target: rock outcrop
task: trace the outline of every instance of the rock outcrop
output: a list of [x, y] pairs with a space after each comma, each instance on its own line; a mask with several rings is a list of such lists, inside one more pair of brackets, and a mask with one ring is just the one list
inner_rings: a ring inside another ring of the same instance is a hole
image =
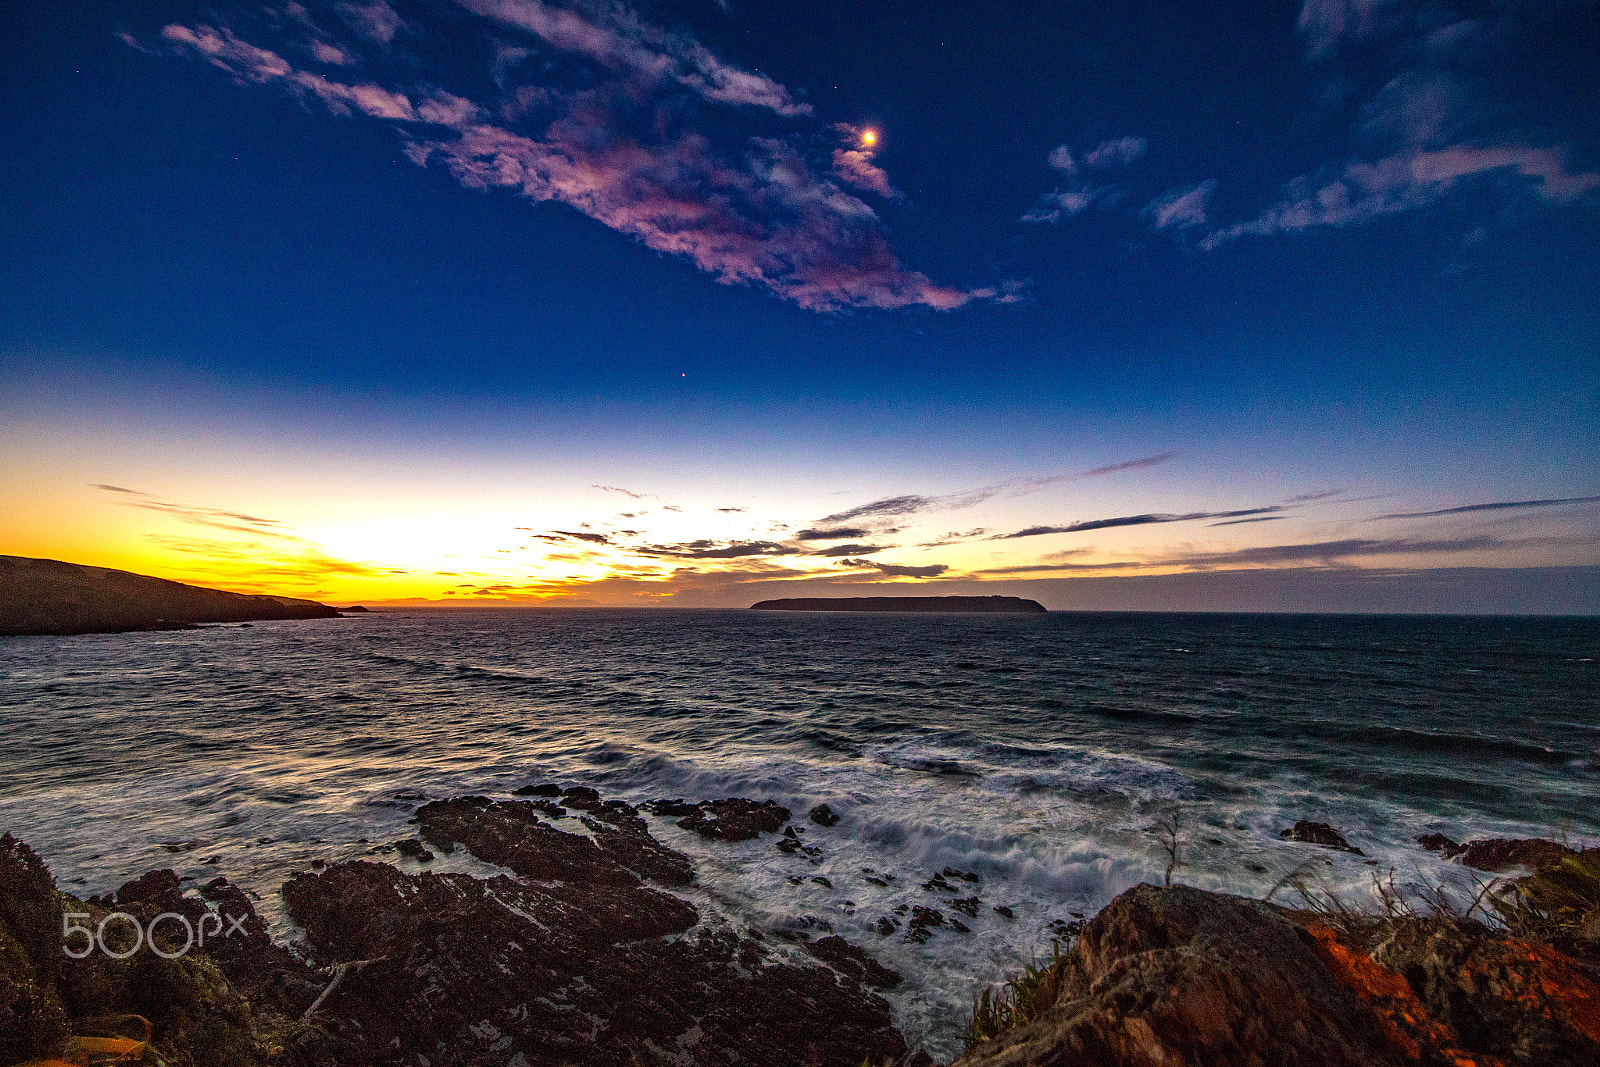
[[339, 610], [315, 602], [293, 598], [244, 594], [199, 587], [123, 571], [33, 558], [0, 555], [0, 636], [77, 634], [186, 628], [207, 623], [340, 617]]
[[1023, 1000], [1006, 1006], [1022, 1022], [979, 1041], [955, 1067], [1168, 1067], [1172, 1065], [1401, 1065], [1587, 1065], [1600, 1063], [1600, 991], [1591, 968], [1543, 941], [1528, 941], [1457, 918], [1376, 918], [1340, 927], [1315, 914], [1280, 909], [1264, 902], [1182, 887], [1143, 886], [1125, 892], [1088, 923], [1070, 951], [1013, 995]]
[[[444, 853], [460, 848], [513, 872], [483, 879], [459, 873], [409, 875], [386, 863], [338, 862], [291, 878], [282, 889], [289, 915], [305, 930], [307, 961], [271, 941], [246, 895], [221, 878], [187, 893], [174, 871], [153, 871], [106, 897], [81, 902], [58, 892], [38, 856], [9, 836], [0, 839], [0, 1064], [119, 1048], [137, 1062], [160, 1060], [181, 1067], [432, 1065], [436, 1067], [628, 1067], [798, 1063], [840, 1067], [902, 1062], [908, 1051], [884, 1000], [873, 991], [900, 981], [858, 947], [833, 936], [805, 946], [824, 965], [787, 963], [757, 936], [701, 927], [696, 907], [667, 890], [693, 882], [690, 860], [655, 841], [636, 809], [579, 786], [533, 802], [467, 797], [422, 806], [415, 817], [421, 839]], [[92, 930], [114, 910], [128, 916], [107, 925], [111, 956], [94, 947], [81, 961], [62, 957], [63, 911], [82, 916]], [[578, 813], [586, 833], [564, 833], [540, 818], [547, 808]], [[724, 811], [771, 822], [771, 807], [743, 800], [718, 802]], [[164, 956], [135, 945], [134, 924], [153, 933]], [[211, 934], [203, 945], [183, 945], [184, 923]], [[109, 1026], [135, 1030], [134, 1037], [86, 1037]]]

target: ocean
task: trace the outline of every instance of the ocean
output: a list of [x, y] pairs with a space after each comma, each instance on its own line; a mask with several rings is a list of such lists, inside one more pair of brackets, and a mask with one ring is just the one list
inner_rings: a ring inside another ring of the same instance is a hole
[[[35, 847], [65, 889], [84, 896], [161, 866], [202, 881], [221, 873], [254, 893], [277, 938], [295, 940], [277, 887], [313, 862], [377, 857], [407, 870], [497, 871], [459, 852], [427, 863], [371, 850], [414, 833], [407, 820], [421, 802], [469, 793], [501, 796], [530, 783], [595, 786], [606, 798], [774, 799], [790, 808], [812, 854], [778, 852], [773, 836], [733, 845], [706, 841], [652, 816], [652, 833], [697, 860], [700, 882], [686, 894], [712, 925], [846, 936], [906, 977], [888, 997], [909, 1040], [942, 1060], [956, 1052], [974, 994], [1029, 959], [1047, 958], [1063, 924], [1092, 913], [1130, 885], [1164, 879], [1169, 860], [1156, 825], [1175, 818], [1180, 832], [1175, 882], [1293, 902], [1287, 877], [1362, 901], [1376, 876], [1406, 886], [1473, 892], [1474, 874], [1421, 849], [1413, 839], [1431, 831], [1457, 838], [1543, 836], [1590, 846], [1600, 840], [1600, 619], [1086, 614], [996, 616], [633, 610], [409, 611], [167, 632], [0, 640], [0, 826]], [[922, 944], [876, 925], [901, 905], [929, 905], [970, 928], [939, 927]], [[1283, 840], [1278, 834], [1300, 818], [1332, 823], [1363, 856]], [[979, 900], [974, 916], [952, 908], [953, 894], [923, 885], [947, 867], [978, 877], [952, 883]], [[804, 813], [824, 801], [841, 817], [837, 827], [815, 826]]]

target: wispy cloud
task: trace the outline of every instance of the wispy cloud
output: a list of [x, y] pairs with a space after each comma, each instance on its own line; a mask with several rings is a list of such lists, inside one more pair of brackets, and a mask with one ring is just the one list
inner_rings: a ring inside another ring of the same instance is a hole
[[[1491, 194], [1501, 214], [1508, 203], [1567, 204], [1600, 189], [1600, 172], [1573, 168], [1562, 146], [1536, 139], [1524, 118], [1515, 130], [1494, 128], [1519, 110], [1499, 82], [1476, 71], [1511, 46], [1527, 23], [1523, 3], [1500, 4], [1469, 13], [1426, 0], [1305, 0], [1297, 24], [1313, 68], [1341, 90], [1329, 95], [1338, 100], [1386, 64], [1391, 77], [1363, 99], [1358, 96], [1346, 104], [1354, 150], [1347, 159], [1296, 177], [1282, 186], [1277, 200], [1250, 219], [1210, 228], [1197, 243], [1210, 249], [1241, 238], [1356, 226], [1429, 207], [1473, 190]], [[1203, 202], [1179, 212], [1175, 203], [1167, 207], [1172, 226], [1191, 228], [1207, 224]], [[1170, 224], [1162, 221], [1158, 202], [1152, 206], [1161, 229]]]
[[844, 539], [859, 538], [867, 536], [869, 531], [863, 528], [855, 527], [843, 527], [841, 528], [812, 528], [804, 529], [795, 535], [797, 540], [804, 541], [837, 540]]
[[1128, 136], [1118, 139], [1105, 141], [1077, 156], [1068, 144], [1059, 145], [1048, 154], [1047, 163], [1063, 175], [1064, 184], [1041, 197], [1038, 203], [1019, 220], [1030, 223], [1053, 223], [1082, 212], [1095, 203], [1120, 197], [1121, 192], [1112, 186], [1092, 183], [1088, 178], [1088, 172], [1126, 167], [1142, 156], [1148, 148], [1148, 141], [1143, 137]]
[[1173, 190], [1157, 198], [1149, 204], [1144, 212], [1152, 218], [1155, 230], [1179, 229], [1184, 230], [1205, 225], [1208, 218], [1208, 202], [1217, 185], [1216, 179], [1210, 179], [1194, 185]]
[[950, 570], [947, 564], [935, 564], [916, 566], [887, 564], [865, 559], [844, 559], [839, 562], [839, 566], [875, 570], [881, 575], [892, 577], [934, 578]]
[[[460, 80], [478, 87], [464, 96], [418, 80], [406, 85], [337, 79], [299, 68], [281, 53], [249, 42], [218, 18], [209, 23], [166, 25], [159, 34], [170, 50], [202, 59], [245, 84], [271, 84], [340, 115], [361, 115], [398, 124], [409, 158], [419, 165], [439, 164], [469, 189], [510, 189], [531, 201], [560, 201], [657, 251], [681, 258], [725, 284], [755, 285], [813, 311], [919, 306], [948, 311], [975, 300], [1012, 302], [1019, 298], [1009, 285], [964, 289], [940, 284], [902, 264], [878, 215], [849, 188], [894, 197], [893, 188], [862, 145], [833, 146], [825, 160], [808, 158], [797, 147], [817, 132], [811, 109], [769, 76], [732, 66], [689, 35], [657, 25], [626, 4], [564, 5], [532, 0], [458, 0], [459, 7], [483, 19], [482, 30], [500, 46], [490, 92], [482, 76]], [[284, 48], [337, 59], [339, 72], [376, 64], [392, 76], [397, 69], [445, 71], [449, 63], [396, 62], [402, 32], [409, 49], [425, 52], [434, 38], [448, 40], [450, 23], [406, 25], [385, 2], [343, 5], [318, 27], [308, 18]], [[717, 119], [716, 108], [761, 112], [789, 129], [751, 136], [735, 116]]]
[[768, 541], [739, 541], [721, 542], [705, 539], [685, 543], [630, 546], [628, 552], [654, 557], [705, 560], [728, 559], [747, 557], [792, 555], [801, 551], [795, 547]]
[[811, 554], [821, 557], [841, 557], [873, 554], [897, 547], [892, 545], [877, 545], [857, 543], [851, 543], [816, 551]]
[[1517, 509], [1533, 509], [1600, 502], [1600, 495], [1585, 497], [1544, 499], [1483, 503], [1426, 511], [1386, 514], [1375, 516], [1374, 520], [1416, 518]]
[[1190, 521], [1204, 519], [1262, 515], [1283, 510], [1283, 506], [1275, 505], [1258, 508], [1217, 512], [1196, 512], [1180, 514], [1151, 513], [1091, 520], [1060, 526], [1036, 526], [1005, 534], [994, 535], [988, 540], [1008, 540], [1054, 534], [1082, 532], [1102, 529]]
[[224, 509], [178, 504], [162, 500], [142, 491], [119, 486], [98, 483], [90, 486], [126, 499], [116, 499], [118, 505], [165, 513], [187, 523], [229, 531], [286, 540], [301, 540], [283, 529], [283, 524], [277, 520]]

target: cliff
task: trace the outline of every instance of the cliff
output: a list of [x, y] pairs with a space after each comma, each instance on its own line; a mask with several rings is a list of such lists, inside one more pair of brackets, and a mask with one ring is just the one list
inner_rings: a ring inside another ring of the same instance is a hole
[[902, 597], [799, 598], [762, 601], [753, 605], [751, 610], [891, 612], [986, 613], [1045, 613], [1046, 609], [1036, 601], [1011, 596], [908, 596]]
[[0, 636], [80, 634], [182, 628], [205, 623], [338, 617], [338, 610], [309, 600], [227, 592], [117, 570], [15, 556], [0, 556]]

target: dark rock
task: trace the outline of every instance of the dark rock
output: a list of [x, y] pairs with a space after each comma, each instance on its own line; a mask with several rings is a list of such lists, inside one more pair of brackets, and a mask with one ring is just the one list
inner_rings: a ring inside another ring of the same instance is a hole
[[949, 921], [952, 928], [956, 931], [962, 933], [969, 933], [972, 931], [961, 921], [952, 917]]
[[551, 783], [525, 785], [515, 790], [513, 795], [524, 797], [538, 797], [553, 798], [561, 795], [561, 789], [558, 785]]
[[960, 891], [955, 887], [950, 885], [942, 874], [934, 874], [930, 880], [922, 884], [922, 889], [930, 891], [942, 891], [954, 893]]
[[915, 905], [912, 909], [912, 916], [908, 923], [908, 938], [919, 941], [925, 940], [930, 934], [929, 928], [943, 926], [946, 921], [942, 913], [935, 909]]
[[873, 885], [880, 887], [888, 887], [889, 882], [882, 878], [872, 875], [866, 875], [863, 880]]
[[1415, 841], [1426, 850], [1441, 853], [1448, 858], [1457, 855], [1465, 847], [1440, 833], [1431, 833], [1416, 837]]
[[957, 878], [972, 883], [979, 883], [981, 880], [979, 875], [974, 872], [963, 872], [952, 867], [945, 867], [941, 874], [946, 878]]
[[828, 878], [821, 876], [815, 876], [811, 878], [812, 882], [823, 886], [826, 888], [833, 889], [833, 884]]
[[1357, 855], [1365, 855], [1360, 849], [1350, 846], [1342, 834], [1326, 823], [1298, 820], [1295, 825], [1280, 832], [1279, 838], [1341, 850]]
[[968, 898], [956, 898], [950, 902], [953, 908], [962, 912], [975, 919], [981, 901], [976, 894]]
[[796, 885], [796, 886], [804, 884], [805, 880], [804, 876], [794, 875], [788, 876], [787, 881], [792, 885]]
[[694, 815], [698, 810], [698, 805], [686, 802], [680, 799], [672, 800], [654, 800], [643, 805], [644, 810], [654, 815], [665, 817], [679, 818]]
[[792, 839], [798, 839], [799, 834], [797, 834], [794, 826], [784, 826], [783, 835], [784, 837]]
[[899, 1057], [906, 1051], [884, 1001], [828, 970], [770, 963], [758, 942], [721, 932], [674, 938], [642, 928], [634, 900], [611, 899], [615, 893], [652, 893], [642, 887], [619, 891], [620, 876], [599, 886], [535, 885], [504, 877], [480, 880], [461, 875], [404, 875], [389, 866], [359, 862], [334, 865], [323, 875], [297, 877], [283, 888], [290, 914], [303, 926], [316, 963], [346, 967], [343, 981], [317, 1011], [321, 1028], [299, 1053], [306, 1061], [333, 1064], [419, 1063], [465, 1067], [528, 1063], [529, 1067], [811, 1062], [839, 1067]]
[[1525, 867], [1535, 870], [1559, 864], [1563, 858], [1578, 854], [1572, 849], [1555, 841], [1536, 839], [1488, 839], [1471, 841], [1458, 851], [1463, 866], [1487, 872], [1502, 872], [1515, 867]]
[[[882, 989], [889, 989], [898, 986], [901, 980], [900, 974], [883, 966], [869, 956], [865, 950], [835, 935], [809, 943], [806, 948], [810, 953], [860, 984]], [[891, 923], [890, 932], [894, 929]]]
[[[580, 884], [631, 886], [644, 876], [670, 887], [691, 884], [694, 868], [686, 857], [659, 844], [642, 828], [622, 828], [597, 822], [591, 824], [592, 839], [559, 831], [541, 822], [531, 801], [490, 802], [485, 798], [470, 797], [430, 803], [417, 810], [422, 839], [448, 851], [459, 844], [484, 861], [506, 867], [527, 878]], [[570, 793], [563, 796], [569, 804], [575, 802]]]
[[802, 847], [797, 839], [784, 837], [777, 842], [775, 847], [779, 851], [786, 854], [797, 854], [802, 852]]
[[823, 803], [815, 806], [808, 813], [811, 820], [818, 825], [825, 827], [833, 827], [840, 821], [840, 817], [834, 812], [828, 804]]
[[596, 803], [600, 801], [600, 796], [597, 790], [590, 787], [575, 786], [563, 790], [561, 795], [566, 799], [571, 806], [578, 807], [585, 803]]
[[993, 906], [993, 911], [1008, 919], [1014, 919], [1014, 911], [1008, 906], [1003, 905]]
[[421, 842], [414, 838], [410, 838], [395, 843], [395, 850], [401, 855], [416, 859], [422, 862], [429, 862], [434, 858], [434, 854], [425, 847]]
[[881, 937], [887, 937], [894, 933], [897, 925], [895, 921], [887, 917], [881, 917], [875, 924], [879, 932]]
[[742, 798], [730, 798], [723, 800], [702, 802], [676, 824], [681, 828], [692, 831], [707, 839], [734, 842], [752, 839], [763, 832], [776, 833], [791, 817], [789, 810], [771, 801], [758, 802]]

